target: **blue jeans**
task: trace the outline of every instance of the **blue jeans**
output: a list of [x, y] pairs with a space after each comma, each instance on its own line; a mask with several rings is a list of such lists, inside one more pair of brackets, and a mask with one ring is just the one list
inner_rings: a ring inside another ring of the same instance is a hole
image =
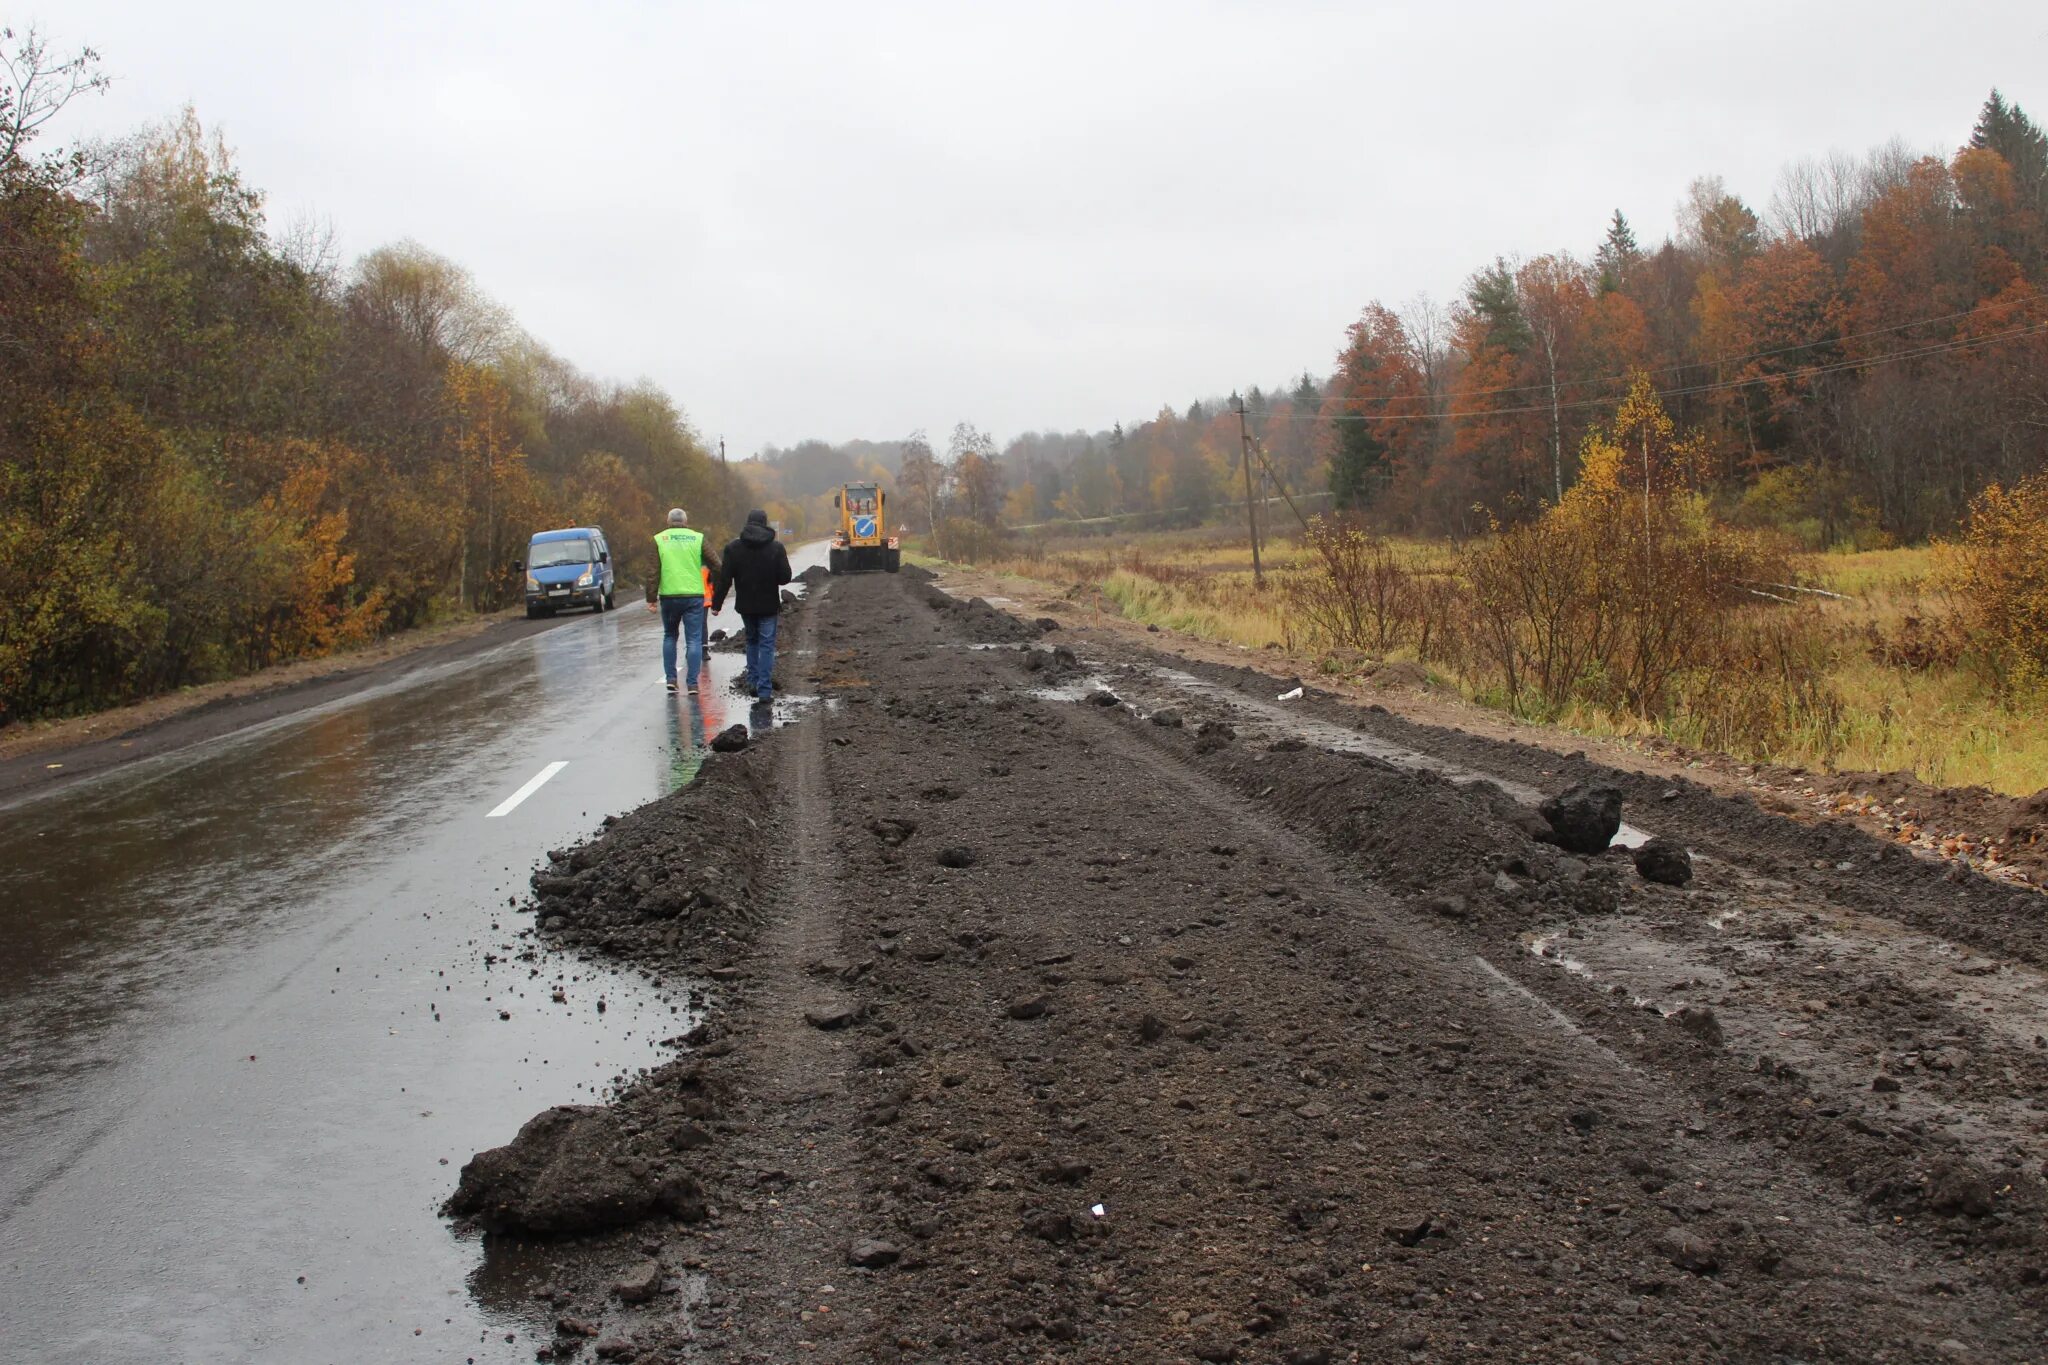
[[758, 700], [767, 701], [772, 698], [772, 681], [779, 617], [774, 615], [762, 616], [742, 615], [746, 643], [746, 665], [749, 684]]
[[677, 635], [679, 626], [683, 629], [686, 648], [686, 682], [691, 688], [697, 685], [705, 649], [705, 602], [702, 596], [676, 597], [663, 596], [659, 602], [663, 629], [663, 663], [666, 680], [673, 685], [676, 680]]

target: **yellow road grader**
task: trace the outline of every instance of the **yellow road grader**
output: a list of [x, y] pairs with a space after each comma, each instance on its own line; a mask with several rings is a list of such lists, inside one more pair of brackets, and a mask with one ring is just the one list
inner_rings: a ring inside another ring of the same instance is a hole
[[875, 483], [848, 483], [833, 498], [839, 513], [839, 524], [828, 552], [828, 568], [832, 574], [880, 570], [893, 573], [900, 569], [901, 555], [899, 537], [891, 532], [886, 521], [885, 494]]

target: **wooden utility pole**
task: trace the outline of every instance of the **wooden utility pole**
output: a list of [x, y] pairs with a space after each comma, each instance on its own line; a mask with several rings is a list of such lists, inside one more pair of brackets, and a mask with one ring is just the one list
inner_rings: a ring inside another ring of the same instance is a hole
[[721, 436], [719, 444], [719, 453], [721, 466], [727, 465], [726, 444], [724, 438]]
[[1253, 484], [1251, 447], [1246, 416], [1246, 406], [1242, 397], [1234, 391], [1230, 399], [1231, 406], [1240, 419], [1241, 457], [1243, 462], [1247, 512], [1255, 583], [1255, 588], [1263, 588], [1263, 575], [1260, 554], [1260, 544]]

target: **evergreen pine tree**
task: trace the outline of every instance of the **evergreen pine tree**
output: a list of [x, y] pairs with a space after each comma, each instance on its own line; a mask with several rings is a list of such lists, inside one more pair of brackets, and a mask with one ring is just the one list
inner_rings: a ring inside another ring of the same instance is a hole
[[1522, 311], [1514, 272], [1504, 258], [1474, 275], [1467, 289], [1467, 303], [1485, 322], [1485, 341], [1487, 345], [1515, 353], [1523, 352], [1534, 342], [1533, 334]]
[[1598, 288], [1601, 294], [1615, 293], [1623, 288], [1629, 273], [1640, 258], [1640, 248], [1623, 212], [1616, 208], [1605, 237], [1595, 256], [1599, 279]]
[[2015, 186], [2023, 202], [2048, 210], [2048, 136], [2026, 116], [2018, 105], [2007, 103], [1995, 88], [1984, 105], [1970, 139], [1971, 148], [1992, 151], [2005, 160], [2012, 172]]

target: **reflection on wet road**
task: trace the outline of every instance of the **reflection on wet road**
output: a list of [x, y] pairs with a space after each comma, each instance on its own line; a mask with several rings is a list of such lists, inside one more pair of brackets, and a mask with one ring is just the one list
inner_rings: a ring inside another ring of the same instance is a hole
[[[585, 965], [519, 961], [515, 904], [536, 857], [693, 776], [709, 736], [749, 713], [726, 689], [739, 656], [714, 653], [701, 699], [670, 699], [660, 686], [658, 622], [634, 604], [209, 745], [144, 762], [0, 813], [0, 1183], [0, 1359], [48, 1361], [532, 1359], [539, 1305], [468, 1293], [480, 1249], [452, 1238], [434, 1212], [461, 1162], [547, 1104], [593, 1097], [618, 1073], [654, 1062], [686, 1003], [687, 983], [654, 983]], [[563, 765], [500, 818], [485, 817], [549, 764]]]

